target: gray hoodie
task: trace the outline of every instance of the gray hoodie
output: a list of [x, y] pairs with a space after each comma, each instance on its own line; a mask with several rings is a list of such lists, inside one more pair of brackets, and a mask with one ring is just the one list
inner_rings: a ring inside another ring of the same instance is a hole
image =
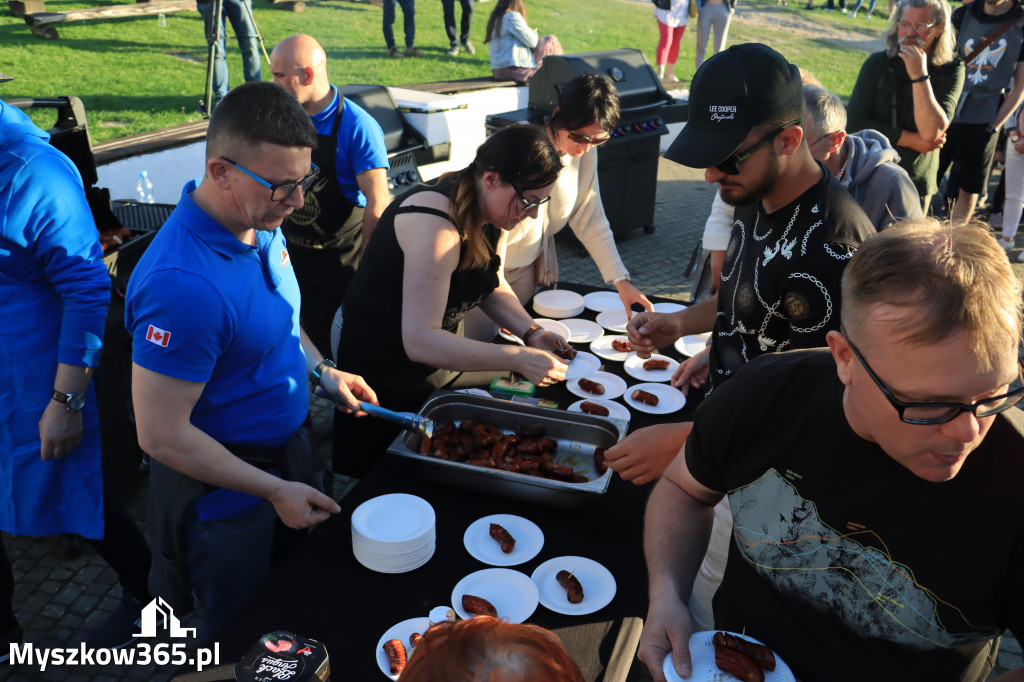
[[876, 130], [866, 129], [847, 136], [846, 143], [849, 147], [849, 155], [841, 183], [846, 188], [861, 207], [878, 231], [902, 219], [917, 218], [923, 215], [920, 196], [906, 171], [898, 165], [900, 157], [887, 138]]

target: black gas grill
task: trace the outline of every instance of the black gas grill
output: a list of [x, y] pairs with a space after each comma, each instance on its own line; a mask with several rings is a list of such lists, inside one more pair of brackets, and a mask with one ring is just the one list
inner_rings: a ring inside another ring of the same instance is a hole
[[643, 53], [635, 48], [545, 57], [541, 68], [529, 82], [528, 108], [487, 117], [488, 133], [516, 123], [540, 123], [556, 106], [560, 87], [578, 75], [595, 72], [606, 76], [616, 85], [621, 101], [621, 120], [610, 141], [598, 148], [598, 173], [602, 202], [614, 234], [619, 235], [638, 228], [651, 232], [654, 228], [653, 222], [660, 140], [660, 136], [667, 134], [667, 123], [685, 120], [685, 104], [680, 105], [665, 91]]
[[392, 197], [400, 194], [410, 185], [420, 182], [421, 176], [417, 167], [447, 158], [449, 144], [430, 146], [422, 134], [407, 122], [390, 92], [385, 86], [350, 84], [339, 88], [342, 95], [356, 103], [375, 119], [382, 128], [389, 161], [388, 182]]

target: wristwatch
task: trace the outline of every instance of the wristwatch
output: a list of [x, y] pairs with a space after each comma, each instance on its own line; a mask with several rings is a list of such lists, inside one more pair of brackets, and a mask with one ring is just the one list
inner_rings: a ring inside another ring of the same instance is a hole
[[311, 377], [314, 383], [318, 385], [322, 375], [326, 368], [336, 368], [336, 364], [331, 360], [325, 358], [315, 366], [311, 373]]
[[52, 396], [52, 400], [64, 405], [68, 412], [78, 412], [82, 410], [86, 401], [86, 397], [84, 393], [64, 393], [54, 390]]

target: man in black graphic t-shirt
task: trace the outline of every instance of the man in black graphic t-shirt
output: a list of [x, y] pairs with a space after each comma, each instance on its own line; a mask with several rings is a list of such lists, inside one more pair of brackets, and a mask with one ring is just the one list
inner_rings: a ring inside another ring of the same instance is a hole
[[727, 495], [733, 523], [724, 577], [714, 599], [714, 628], [747, 634], [767, 644], [802, 681], [985, 680], [993, 665], [1001, 632], [1024, 636], [1024, 498], [1019, 493], [1024, 471], [1024, 415], [1015, 407], [1024, 395], [1018, 351], [1021, 328], [1021, 287], [999, 246], [984, 225], [942, 225], [932, 218], [899, 223], [865, 241], [844, 271], [842, 329], [828, 333], [828, 349], [777, 354], [756, 359], [712, 395], [699, 410], [683, 455], [672, 461], [648, 502], [645, 537], [651, 604], [638, 652], [658, 682], [669, 650], [677, 672], [685, 677], [692, 662], [687, 645], [693, 626], [686, 603], [710, 528], [712, 507]]
[[[688, 122], [664, 156], [670, 160], [704, 170], [706, 181], [717, 184], [724, 202], [737, 207], [718, 294], [676, 313], [639, 313], [628, 324], [631, 345], [642, 358], [686, 335], [714, 330], [709, 349], [681, 365], [672, 382], [686, 392], [691, 383], [716, 388], [750, 359], [769, 352], [824, 346], [827, 332], [839, 327], [839, 283], [843, 268], [859, 243], [876, 230], [860, 207], [825, 168], [813, 159], [802, 131], [805, 119], [802, 85], [798, 69], [768, 46], [750, 43], [733, 46], [709, 59], [694, 76], [690, 94]], [[658, 476], [682, 445], [690, 425], [680, 424], [639, 431], [608, 451], [608, 464], [626, 478], [641, 483]]]

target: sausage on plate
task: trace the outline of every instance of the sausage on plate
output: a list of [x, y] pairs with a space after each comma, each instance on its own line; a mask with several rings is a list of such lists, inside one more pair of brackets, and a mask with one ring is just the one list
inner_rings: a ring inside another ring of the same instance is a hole
[[484, 598], [468, 594], [462, 596], [462, 603], [463, 609], [469, 613], [476, 615], [487, 615], [497, 618], [498, 614], [494, 606]]
[[404, 645], [401, 640], [396, 638], [388, 641], [384, 643], [383, 647], [389, 659], [391, 673], [396, 674], [401, 673], [405, 668], [407, 660], [407, 653]]
[[573, 604], [578, 604], [583, 600], [584, 596], [582, 585], [578, 579], [571, 573], [565, 570], [561, 570], [556, 575], [556, 579], [561, 587], [566, 588], [567, 597], [568, 601]]
[[605, 387], [600, 383], [584, 378], [578, 380], [579, 387], [583, 390], [596, 395], [603, 395], [605, 392]]
[[651, 371], [664, 370], [668, 368], [670, 364], [668, 360], [652, 358], [643, 362], [642, 366], [644, 370]]
[[489, 529], [489, 535], [500, 544], [502, 552], [507, 554], [513, 551], [516, 542], [512, 535], [502, 526], [495, 523], [491, 523]]
[[587, 413], [599, 416], [607, 416], [610, 414], [608, 409], [604, 406], [588, 401], [583, 401], [580, 406], [581, 411]]
[[611, 345], [613, 350], [621, 352], [630, 352], [631, 348], [629, 342], [621, 339], [613, 339]]
[[657, 406], [659, 403], [659, 399], [656, 395], [640, 389], [636, 389], [631, 395], [632, 399], [638, 402], [653, 406]]

